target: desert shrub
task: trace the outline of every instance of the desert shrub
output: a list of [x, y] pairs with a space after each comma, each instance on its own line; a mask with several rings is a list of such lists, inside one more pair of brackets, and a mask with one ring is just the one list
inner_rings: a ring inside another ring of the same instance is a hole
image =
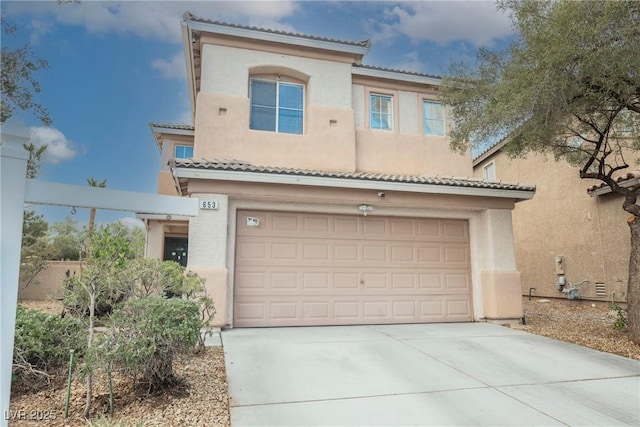
[[36, 310], [17, 307], [13, 361], [15, 373], [20, 377], [39, 372], [43, 374], [51, 373], [56, 370], [67, 366], [69, 360], [70, 350], [75, 350], [77, 355], [82, 355], [86, 346], [86, 332], [81, 321], [72, 317], [66, 317], [62, 318], [58, 315], [49, 314]]
[[142, 298], [129, 300], [124, 306], [115, 310], [110, 317], [108, 332], [101, 336], [92, 348], [91, 359], [101, 366], [114, 367], [121, 370], [147, 386], [151, 392], [174, 384], [173, 362], [175, 358], [185, 354], [190, 354], [198, 340], [200, 327], [199, 308], [197, 302], [180, 299], [169, 299], [159, 296]]
[[619, 330], [626, 330], [628, 325], [627, 310], [621, 307], [613, 302], [608, 304], [610, 309], [616, 312], [616, 318], [614, 324], [614, 329]]

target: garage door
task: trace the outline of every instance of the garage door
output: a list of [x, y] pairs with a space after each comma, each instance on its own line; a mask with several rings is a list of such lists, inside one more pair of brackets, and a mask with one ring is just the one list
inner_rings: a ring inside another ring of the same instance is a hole
[[234, 299], [234, 326], [264, 326], [333, 325], [470, 321], [472, 317], [468, 225], [465, 220], [392, 218], [298, 213], [238, 211], [237, 223]]

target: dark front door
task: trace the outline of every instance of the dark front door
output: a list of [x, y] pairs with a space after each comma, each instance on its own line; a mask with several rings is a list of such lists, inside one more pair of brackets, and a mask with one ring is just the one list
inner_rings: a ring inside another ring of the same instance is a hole
[[164, 256], [163, 260], [169, 260], [174, 261], [185, 267], [187, 266], [188, 250], [188, 238], [181, 238], [165, 237], [164, 246]]

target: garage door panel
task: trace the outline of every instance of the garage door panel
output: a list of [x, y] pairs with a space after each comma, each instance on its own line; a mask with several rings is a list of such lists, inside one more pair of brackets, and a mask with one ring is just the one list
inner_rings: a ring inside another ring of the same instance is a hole
[[272, 301], [248, 301], [235, 303], [235, 327], [254, 326], [297, 326], [310, 325], [375, 324], [468, 321], [469, 309], [468, 304], [461, 300], [449, 301], [447, 296], [432, 296], [425, 299], [419, 296], [409, 297], [377, 297], [363, 302], [360, 296], [340, 297], [329, 296], [323, 301], [318, 301], [304, 297], [291, 296], [293, 297], [278, 297]]
[[[469, 242], [467, 221], [451, 220], [373, 217], [291, 213], [239, 211], [237, 224], [235, 289], [234, 294], [234, 325], [242, 326], [315, 325], [471, 321]], [[257, 222], [247, 223], [246, 218], [259, 218]]]

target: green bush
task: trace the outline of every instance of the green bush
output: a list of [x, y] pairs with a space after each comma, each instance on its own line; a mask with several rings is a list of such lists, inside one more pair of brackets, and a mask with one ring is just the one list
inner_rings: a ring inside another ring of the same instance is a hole
[[616, 312], [616, 319], [614, 323], [614, 329], [619, 330], [626, 330], [628, 326], [627, 310], [619, 306], [612, 301], [609, 305], [610, 309]]
[[122, 307], [114, 311], [110, 318], [108, 333], [101, 336], [93, 348], [94, 352], [91, 358], [101, 366], [112, 366], [121, 370], [147, 385], [151, 391], [158, 390], [173, 384], [173, 361], [178, 356], [191, 353], [198, 340], [200, 327], [199, 306], [193, 301], [178, 299], [169, 299], [158, 296], [130, 300]]
[[82, 355], [86, 346], [86, 332], [81, 321], [72, 317], [66, 317], [62, 318], [58, 315], [48, 314], [38, 310], [26, 309], [18, 306], [16, 320], [13, 362], [15, 368], [20, 368], [24, 372], [34, 369], [48, 373], [58, 368], [67, 366], [69, 360], [70, 350], [75, 350], [76, 355]]

